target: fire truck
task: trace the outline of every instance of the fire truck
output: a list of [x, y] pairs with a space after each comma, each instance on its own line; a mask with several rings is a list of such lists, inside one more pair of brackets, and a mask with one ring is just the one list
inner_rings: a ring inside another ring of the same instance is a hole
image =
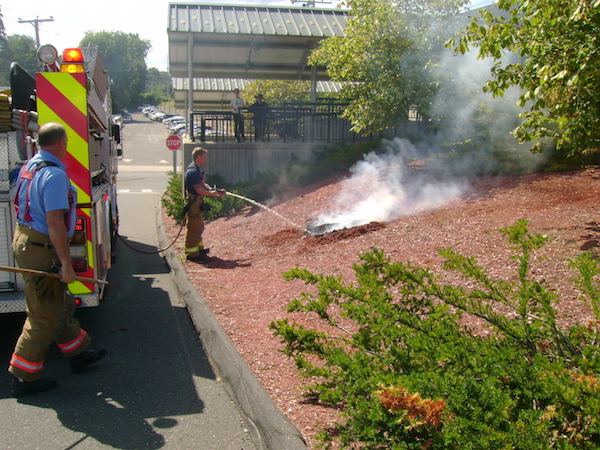
[[[119, 219], [116, 198], [117, 162], [122, 153], [119, 125], [111, 122], [110, 80], [104, 67], [100, 52], [95, 48], [65, 50], [61, 58], [53, 46], [42, 46], [38, 52], [40, 67], [34, 78], [14, 62], [10, 70], [10, 88], [0, 94], [0, 266], [15, 267], [11, 246], [16, 217], [13, 201], [16, 178], [20, 169], [36, 152], [35, 143], [39, 126], [51, 122], [61, 123], [67, 129], [68, 143], [67, 154], [63, 161], [71, 182], [77, 189], [77, 215], [75, 232], [70, 241], [70, 252], [76, 274], [80, 277], [105, 281], [114, 258], [113, 247], [118, 230]], [[24, 284], [21, 274], [9, 271], [0, 271], [0, 313], [25, 312]], [[76, 281], [68, 286], [77, 306], [88, 307], [97, 306], [103, 295], [104, 284]]]

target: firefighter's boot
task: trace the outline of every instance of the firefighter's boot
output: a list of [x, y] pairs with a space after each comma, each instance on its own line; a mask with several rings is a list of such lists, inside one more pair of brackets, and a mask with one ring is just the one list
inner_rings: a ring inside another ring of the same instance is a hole
[[72, 373], [80, 373], [84, 371], [89, 365], [98, 361], [104, 357], [107, 353], [106, 349], [102, 347], [98, 347], [97, 349], [87, 349], [80, 354], [74, 357], [70, 358], [70, 363]]
[[55, 379], [50, 377], [46, 378], [41, 378], [37, 380], [29, 382], [21, 380], [17, 377], [13, 377], [13, 380], [11, 392], [14, 398], [18, 398], [37, 393], [43, 392], [51, 389], [56, 387], [57, 383]]

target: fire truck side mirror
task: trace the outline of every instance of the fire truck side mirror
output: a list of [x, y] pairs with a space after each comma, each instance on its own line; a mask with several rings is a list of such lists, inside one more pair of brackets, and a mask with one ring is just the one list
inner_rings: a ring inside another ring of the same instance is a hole
[[120, 144], [121, 142], [120, 127], [118, 124], [113, 124], [112, 127], [113, 135], [117, 144]]
[[112, 134], [114, 138], [117, 145], [116, 151], [116, 155], [120, 158], [123, 154], [123, 151], [121, 146], [120, 148], [121, 140], [121, 129], [120, 125], [116, 124], [112, 124]]

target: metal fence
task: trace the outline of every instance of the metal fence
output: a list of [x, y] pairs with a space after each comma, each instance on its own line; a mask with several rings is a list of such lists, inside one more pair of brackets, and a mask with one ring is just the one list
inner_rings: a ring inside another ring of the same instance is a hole
[[[346, 104], [326, 102], [296, 104], [275, 108], [268, 108], [263, 124], [257, 123], [258, 118], [246, 108], [240, 108], [245, 138], [249, 141], [310, 142], [324, 142], [329, 143], [363, 141], [373, 139], [373, 134], [368, 130], [361, 134], [351, 131], [351, 125], [349, 121], [340, 117]], [[230, 142], [242, 137], [235, 135], [234, 126], [234, 113], [223, 111], [192, 111], [190, 115], [190, 129], [189, 134], [192, 141]], [[264, 126], [264, 135], [260, 131], [260, 126]]]

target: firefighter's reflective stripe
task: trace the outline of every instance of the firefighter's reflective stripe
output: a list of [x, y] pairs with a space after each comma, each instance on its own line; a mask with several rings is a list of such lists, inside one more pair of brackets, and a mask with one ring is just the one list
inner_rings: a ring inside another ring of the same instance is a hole
[[195, 255], [204, 250], [203, 240], [201, 239], [198, 244], [197, 246], [191, 247], [186, 247], [185, 250], [185, 254], [188, 255]]
[[64, 344], [58, 344], [59, 349], [64, 353], [69, 353], [75, 350], [79, 347], [84, 343], [87, 336], [87, 332], [86, 331], [82, 329], [78, 337], [72, 341], [68, 343]]
[[37, 373], [42, 371], [44, 367], [44, 361], [36, 362], [31, 362], [24, 359], [13, 353], [11, 360], [9, 364], [24, 371], [31, 373]]
[[193, 247], [185, 248], [185, 254], [188, 255], [195, 254], [199, 252], [200, 250], [199, 246], [195, 246], [197, 247]]

